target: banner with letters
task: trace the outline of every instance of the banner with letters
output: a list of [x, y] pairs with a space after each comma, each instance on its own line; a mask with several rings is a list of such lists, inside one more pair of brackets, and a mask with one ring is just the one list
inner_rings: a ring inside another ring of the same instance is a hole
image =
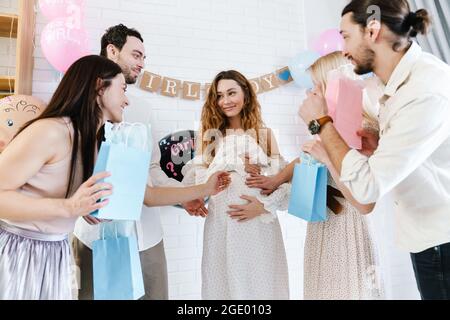
[[[200, 100], [205, 97], [211, 85], [208, 83], [201, 83], [188, 81], [184, 81], [156, 74], [149, 71], [145, 71], [141, 79], [139, 87], [143, 90], [154, 93], [160, 94], [167, 97], [180, 98], [187, 100]], [[287, 66], [276, 71], [257, 78], [249, 79], [254, 89], [256, 94], [260, 94], [266, 92], [274, 90], [293, 81], [290, 71]]]

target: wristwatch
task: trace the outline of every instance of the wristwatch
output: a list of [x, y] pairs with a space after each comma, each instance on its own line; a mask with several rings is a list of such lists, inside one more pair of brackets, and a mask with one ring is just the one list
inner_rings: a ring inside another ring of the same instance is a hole
[[312, 135], [318, 135], [323, 127], [323, 126], [329, 122], [332, 122], [333, 124], [333, 120], [330, 116], [326, 116], [312, 121], [311, 121], [308, 127], [309, 130]]

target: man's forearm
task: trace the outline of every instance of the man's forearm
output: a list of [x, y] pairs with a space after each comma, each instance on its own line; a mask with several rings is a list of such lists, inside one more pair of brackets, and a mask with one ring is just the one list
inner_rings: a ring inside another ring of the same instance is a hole
[[154, 207], [167, 206], [174, 205], [191, 201], [197, 199], [204, 198], [208, 196], [207, 188], [205, 184], [197, 185], [196, 186], [180, 188], [161, 188], [147, 187], [145, 195], [144, 204], [148, 207]]
[[287, 183], [291, 182], [293, 175], [294, 169], [296, 164], [300, 162], [299, 158], [298, 158], [292, 162], [283, 169], [276, 177], [276, 181], [278, 185], [279, 186], [285, 183]]
[[345, 157], [350, 150], [351, 150], [344, 140], [342, 138], [332, 123], [327, 123], [322, 129], [320, 135], [321, 140], [329, 156], [332, 163], [339, 173], [343, 172], [342, 171], [342, 164]]

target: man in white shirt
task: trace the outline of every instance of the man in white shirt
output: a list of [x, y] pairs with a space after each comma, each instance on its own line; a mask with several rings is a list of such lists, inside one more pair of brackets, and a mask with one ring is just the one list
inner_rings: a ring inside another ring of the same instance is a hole
[[423, 299], [450, 299], [450, 88], [450, 67], [430, 54], [426, 53], [411, 39], [419, 33], [425, 34], [431, 21], [426, 10], [411, 12], [407, 0], [352, 0], [342, 12], [341, 32], [345, 41], [345, 54], [355, 66], [355, 72], [359, 74], [374, 72], [384, 84], [384, 94], [380, 101], [380, 137], [378, 147], [370, 157], [348, 147], [328, 117], [326, 101], [318, 88], [309, 94], [299, 113], [313, 134], [319, 134], [332, 162], [341, 173], [341, 180], [359, 202], [366, 204], [373, 203], [392, 190], [396, 208], [396, 241], [400, 247], [410, 252], [419, 289]]
[[[168, 281], [166, 260], [163, 241], [163, 232], [160, 217], [160, 208], [150, 208], [143, 206], [141, 221], [127, 223], [130, 230], [124, 230], [128, 234], [136, 234], [139, 246], [140, 256], [144, 279], [145, 293], [144, 300], [168, 300]], [[140, 33], [123, 25], [119, 25], [109, 28], [102, 38], [102, 48], [101, 55], [119, 64], [122, 69], [128, 84], [135, 84], [145, 65], [145, 48]], [[99, 239], [99, 225], [102, 221], [89, 216], [78, 220], [75, 230], [74, 250], [76, 262], [80, 269], [81, 286], [79, 292], [79, 300], [91, 300], [93, 296], [92, 261], [92, 242]], [[149, 175], [149, 186], [182, 187], [181, 183], [167, 177], [160, 167], [160, 160], [161, 156], [157, 140], [154, 141], [151, 165]], [[136, 96], [130, 95], [131, 112], [124, 115], [127, 122], [140, 122], [146, 124], [151, 122], [151, 108], [139, 102]], [[207, 212], [202, 199], [182, 205], [192, 216], [205, 216]], [[145, 112], [149, 116], [144, 116]]]

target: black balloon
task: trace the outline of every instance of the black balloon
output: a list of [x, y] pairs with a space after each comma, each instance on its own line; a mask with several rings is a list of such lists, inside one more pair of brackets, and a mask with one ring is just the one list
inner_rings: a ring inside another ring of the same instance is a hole
[[181, 182], [183, 180], [182, 169], [186, 163], [193, 159], [195, 152], [195, 131], [181, 131], [169, 135], [160, 140], [159, 145], [161, 153], [161, 159], [160, 164], [162, 169], [166, 174], [169, 177]]

